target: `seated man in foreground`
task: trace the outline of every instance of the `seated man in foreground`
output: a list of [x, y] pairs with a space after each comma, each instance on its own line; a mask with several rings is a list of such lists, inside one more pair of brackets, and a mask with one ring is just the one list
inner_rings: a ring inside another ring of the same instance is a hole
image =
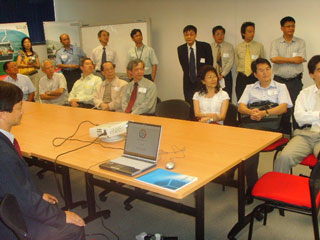
[[68, 97], [67, 85], [66, 80], [63, 74], [61, 73], [55, 73], [55, 69], [53, 63], [49, 60], [45, 60], [42, 64], [42, 70], [46, 75], [41, 78], [39, 82], [39, 91], [41, 102], [51, 104], [63, 105], [67, 103]]
[[144, 77], [144, 64], [142, 60], [137, 59], [128, 64], [132, 69], [128, 69], [132, 72], [133, 80], [125, 87], [124, 92], [122, 99], [122, 110], [127, 113], [138, 114], [154, 114], [156, 106], [157, 100], [157, 92], [156, 85], [151, 81], [145, 78]]
[[[293, 105], [291, 101], [289, 93], [285, 85], [271, 80], [272, 75], [271, 64], [267, 59], [259, 58], [256, 61], [252, 62], [251, 67], [253, 73], [258, 80], [256, 83], [247, 85], [238, 103], [238, 111], [242, 114], [248, 115], [253, 123], [257, 126], [256, 128], [264, 130], [271, 130], [263, 125], [263, 119], [273, 115], [280, 115], [287, 112], [287, 108], [291, 108]], [[245, 161], [246, 171], [246, 176], [248, 189], [247, 190], [247, 202], [252, 203], [251, 191], [258, 178], [258, 173], [257, 173], [259, 158], [259, 154], [257, 154]], [[263, 101], [268, 101], [275, 104], [272, 107], [266, 110], [260, 110], [257, 108], [251, 108], [249, 104], [261, 102]], [[269, 124], [275, 124], [274, 129], [279, 130], [280, 119], [277, 121], [273, 121]]]
[[102, 74], [106, 80], [101, 83], [97, 84], [96, 89], [94, 95], [94, 101], [95, 107], [103, 110], [112, 111], [121, 111], [122, 107], [121, 106], [121, 99], [125, 85], [127, 85], [127, 82], [118, 78], [115, 74], [115, 66], [112, 62], [108, 61], [102, 65]]
[[93, 95], [97, 84], [101, 83], [102, 82], [101, 78], [93, 74], [94, 68], [93, 61], [89, 58], [85, 58], [81, 61], [80, 68], [82, 71], [82, 77], [78, 80], [75, 83], [69, 95], [68, 101], [69, 101], [70, 106], [74, 107], [93, 108], [94, 106]]
[[35, 92], [35, 88], [32, 82], [29, 77], [21, 74], [18, 74], [18, 70], [16, 62], [10, 61], [9, 62], [5, 62], [3, 66], [4, 70], [8, 75], [4, 80], [4, 81], [9, 82], [17, 86], [22, 90], [23, 94], [23, 100], [26, 101], [30, 101], [30, 102], [34, 101]]
[[[10, 83], [0, 81], [0, 162], [1, 166], [0, 171], [0, 198], [3, 198], [5, 194], [10, 194], [14, 195], [21, 209], [28, 231], [28, 239], [47, 240], [60, 240], [64, 239], [77, 240], [85, 240], [84, 227], [85, 223], [77, 214], [67, 211], [63, 211], [57, 206], [58, 200], [49, 194], [40, 192], [35, 185], [29, 172], [28, 167], [21, 154], [19, 145], [11, 132], [12, 127], [20, 124], [23, 112], [22, 103], [23, 92], [16, 86]], [[0, 233], [1, 239], [17, 239], [13, 232], [0, 220]]]
[[286, 173], [290, 173], [290, 169], [303, 161], [304, 158], [313, 153], [318, 156], [320, 148], [320, 89], [320, 55], [316, 55], [311, 58], [308, 63], [309, 76], [314, 80], [315, 84], [304, 89], [300, 92], [295, 103], [294, 116], [300, 128], [295, 130], [292, 138], [283, 150], [278, 158], [275, 162], [274, 171]]

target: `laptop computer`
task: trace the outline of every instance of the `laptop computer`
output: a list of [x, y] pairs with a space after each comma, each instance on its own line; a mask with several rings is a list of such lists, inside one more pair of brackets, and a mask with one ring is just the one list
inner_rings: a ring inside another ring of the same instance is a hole
[[127, 134], [125, 145], [124, 152], [122, 156], [99, 165], [100, 168], [116, 172], [126, 174], [124, 175], [134, 176], [151, 168], [157, 165], [158, 159], [158, 155], [160, 143], [162, 128], [160, 125], [155, 125], [128, 121]]

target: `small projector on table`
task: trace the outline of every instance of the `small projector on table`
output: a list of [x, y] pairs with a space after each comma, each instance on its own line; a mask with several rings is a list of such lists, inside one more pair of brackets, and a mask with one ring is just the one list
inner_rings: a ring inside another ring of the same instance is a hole
[[120, 122], [111, 122], [109, 123], [96, 126], [89, 129], [90, 137], [96, 138], [98, 137], [102, 139], [102, 141], [107, 142], [114, 142], [123, 140], [124, 138], [123, 134], [125, 134], [127, 130], [127, 125], [128, 121], [122, 121]]

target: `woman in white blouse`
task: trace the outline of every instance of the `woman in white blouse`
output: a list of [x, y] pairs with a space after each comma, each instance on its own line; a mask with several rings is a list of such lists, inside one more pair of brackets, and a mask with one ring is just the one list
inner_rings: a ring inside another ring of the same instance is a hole
[[227, 92], [223, 91], [220, 87], [218, 79], [218, 75], [216, 69], [210, 65], [206, 65], [201, 68], [199, 75], [199, 86], [198, 91], [194, 94], [193, 98], [194, 108], [195, 117], [201, 122], [203, 122], [223, 124], [223, 120], [225, 119], [229, 103], [229, 97]]

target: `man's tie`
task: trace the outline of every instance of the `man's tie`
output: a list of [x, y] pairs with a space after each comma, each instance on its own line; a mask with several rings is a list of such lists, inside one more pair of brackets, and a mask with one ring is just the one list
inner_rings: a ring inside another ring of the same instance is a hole
[[107, 61], [106, 51], [104, 50], [107, 48], [103, 47], [102, 59], [101, 64], [101, 71], [102, 69], [103, 64]]
[[112, 101], [111, 94], [111, 83], [107, 82], [106, 81], [105, 92], [104, 90], [103, 101], [105, 103], [110, 103]]
[[190, 47], [190, 51], [189, 68], [189, 73], [190, 81], [193, 83], [197, 82], [196, 81], [196, 75], [195, 62], [195, 58], [194, 51], [192, 47]]
[[23, 158], [19, 144], [17, 140], [15, 138], [14, 141], [14, 146], [20, 157]]
[[248, 76], [252, 73], [251, 68], [251, 56], [249, 46], [249, 44], [246, 44], [246, 48], [245, 63], [245, 75]]
[[222, 69], [222, 65], [221, 50], [221, 45], [219, 44], [216, 46], [218, 47], [217, 56], [217, 68], [216, 66], [218, 74], [221, 75]]
[[138, 88], [138, 83], [134, 83], [134, 88], [131, 95], [130, 100], [127, 107], [125, 111], [126, 113], [130, 113], [132, 112], [132, 108], [136, 100]]

